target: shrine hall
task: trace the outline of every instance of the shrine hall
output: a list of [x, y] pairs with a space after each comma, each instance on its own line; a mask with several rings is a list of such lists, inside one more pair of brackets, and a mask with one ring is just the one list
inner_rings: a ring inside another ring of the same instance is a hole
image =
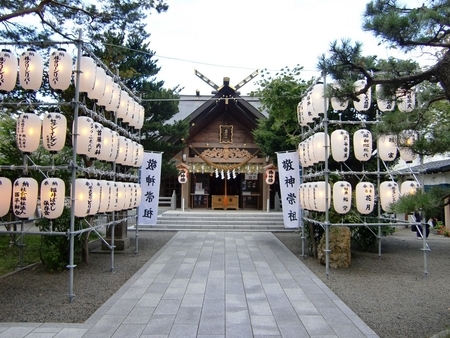
[[230, 78], [224, 77], [222, 85], [218, 86], [202, 74], [196, 71], [196, 75], [211, 86], [213, 90], [211, 96], [196, 95], [180, 97], [179, 112], [173, 119], [177, 120], [186, 119], [189, 123], [189, 135], [187, 139], [181, 139], [176, 136], [168, 137], [167, 142], [177, 143], [182, 142], [184, 147], [173, 159], [178, 169], [186, 175], [186, 183], [163, 181], [161, 188], [161, 196], [170, 196], [174, 190], [177, 196], [177, 207], [181, 207], [181, 202], [185, 208], [197, 209], [228, 210], [266, 210], [273, 207], [274, 199], [279, 188], [278, 184], [268, 184], [266, 178], [266, 171], [270, 170], [275, 173], [275, 168], [260, 151], [258, 146], [254, 141], [252, 131], [256, 128], [258, 120], [267, 117], [260, 111], [261, 103], [257, 97], [245, 96], [240, 96], [239, 89], [259, 73], [255, 72], [235, 86], [230, 84]]

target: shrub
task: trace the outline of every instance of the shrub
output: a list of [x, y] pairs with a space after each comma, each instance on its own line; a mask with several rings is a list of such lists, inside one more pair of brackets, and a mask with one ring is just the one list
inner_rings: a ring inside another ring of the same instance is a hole
[[[43, 235], [41, 238], [40, 257], [43, 264], [47, 271], [61, 271], [65, 269], [69, 261], [70, 249], [69, 236], [59, 236]], [[49, 219], [42, 218], [37, 221], [36, 224], [40, 229], [40, 231], [50, 231], [50, 225], [52, 225], [52, 230], [56, 232], [68, 232], [70, 229], [70, 208], [65, 207], [61, 216], [50, 223]], [[80, 263], [81, 258], [82, 242], [79, 237], [75, 237], [74, 248], [74, 264]], [[81, 220], [76, 218], [76, 229], [81, 228]]]

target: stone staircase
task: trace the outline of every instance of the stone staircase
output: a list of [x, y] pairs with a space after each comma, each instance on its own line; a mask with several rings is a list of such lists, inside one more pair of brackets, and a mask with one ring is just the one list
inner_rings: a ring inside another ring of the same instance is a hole
[[294, 229], [284, 229], [283, 216], [282, 212], [251, 211], [237, 210], [205, 210], [188, 210], [184, 211], [178, 210], [167, 210], [158, 215], [157, 224], [153, 226], [140, 226], [139, 229], [175, 231], [263, 231], [294, 231]]

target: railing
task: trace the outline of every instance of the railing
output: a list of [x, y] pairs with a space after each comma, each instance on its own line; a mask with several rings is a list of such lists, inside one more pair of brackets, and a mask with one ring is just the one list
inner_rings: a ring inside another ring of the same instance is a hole
[[176, 194], [174, 189], [171, 197], [166, 197], [160, 196], [158, 205], [161, 206], [170, 206], [171, 211], [176, 209]]

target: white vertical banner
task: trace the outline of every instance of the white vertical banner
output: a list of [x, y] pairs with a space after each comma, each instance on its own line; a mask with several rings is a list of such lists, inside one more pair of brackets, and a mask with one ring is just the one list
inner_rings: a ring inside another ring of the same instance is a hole
[[282, 203], [284, 226], [286, 228], [296, 228], [300, 227], [300, 218], [301, 220], [299, 197], [300, 176], [299, 169], [299, 159], [298, 154], [295, 150], [291, 152], [277, 153], [280, 188]]
[[161, 176], [162, 157], [162, 153], [149, 152], [145, 152], [143, 158], [140, 174], [140, 182], [142, 190], [142, 195], [141, 202], [138, 209], [138, 225], [156, 225], [158, 213], [159, 196]]

